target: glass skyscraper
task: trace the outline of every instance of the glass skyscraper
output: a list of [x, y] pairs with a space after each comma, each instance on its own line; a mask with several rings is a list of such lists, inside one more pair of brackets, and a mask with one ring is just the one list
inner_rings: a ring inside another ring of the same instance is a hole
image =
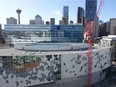
[[85, 7], [86, 11], [86, 20], [94, 21], [95, 15], [96, 15], [97, 5], [97, 0], [86, 0], [86, 7], [85, 5], [86, 9]]
[[77, 23], [82, 23], [84, 26], [84, 9], [82, 7], [78, 7], [77, 16]]
[[63, 9], [63, 17], [67, 18], [66, 19], [66, 23], [68, 26], [69, 14], [69, 7], [68, 6], [64, 6]]

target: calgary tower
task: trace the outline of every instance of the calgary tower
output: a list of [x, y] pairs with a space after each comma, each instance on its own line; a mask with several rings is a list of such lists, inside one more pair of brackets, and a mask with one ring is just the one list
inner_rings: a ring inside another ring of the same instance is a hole
[[20, 24], [20, 15], [21, 11], [22, 10], [18, 9], [16, 11], [18, 14], [18, 24]]

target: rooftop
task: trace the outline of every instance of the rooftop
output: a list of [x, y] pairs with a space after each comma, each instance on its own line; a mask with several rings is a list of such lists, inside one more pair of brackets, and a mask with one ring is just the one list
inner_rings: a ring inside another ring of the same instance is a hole
[[[84, 50], [77, 50], [73, 51], [75, 50], [63, 51], [32, 51], [22, 50], [18, 50], [14, 48], [10, 47], [4, 47], [0, 48], [0, 56], [10, 56], [14, 55], [21, 56], [34, 55], [46, 55], [44, 54], [48, 55], [52, 54], [50, 55], [57, 54], [63, 54], [76, 53], [83, 53], [88, 51], [88, 49]], [[96, 49], [93, 49], [93, 52], [96, 51], [109, 48], [110, 47], [103, 47], [95, 46], [94, 48]]]
[[108, 40], [116, 40], [116, 35], [110, 35], [106, 36], [103, 36], [103, 39]]

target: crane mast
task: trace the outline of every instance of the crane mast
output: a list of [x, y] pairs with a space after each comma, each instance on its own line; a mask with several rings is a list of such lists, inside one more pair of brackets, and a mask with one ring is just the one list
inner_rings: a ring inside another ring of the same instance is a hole
[[88, 68], [87, 81], [87, 87], [93, 87], [91, 86], [92, 78], [92, 54], [93, 54], [92, 50], [93, 40], [92, 35], [95, 27], [97, 16], [98, 18], [103, 7], [104, 1], [106, 0], [101, 0], [100, 3], [98, 10], [96, 13], [92, 26], [91, 23], [88, 19], [86, 22], [86, 25], [87, 35], [89, 47], [88, 48]]

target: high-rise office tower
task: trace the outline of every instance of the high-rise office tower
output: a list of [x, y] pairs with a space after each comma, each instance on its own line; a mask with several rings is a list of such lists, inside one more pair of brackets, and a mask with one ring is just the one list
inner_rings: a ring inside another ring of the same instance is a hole
[[86, 13], [86, 20], [94, 21], [95, 15], [96, 15], [97, 5], [97, 0], [86, 0], [86, 7], [85, 5]]
[[19, 9], [17, 10], [16, 11], [18, 15], [18, 24], [20, 24], [20, 16], [21, 10]]
[[67, 18], [66, 19], [66, 23], [64, 24], [68, 25], [69, 15], [69, 7], [68, 6], [64, 6], [63, 9], [63, 17]]
[[44, 25], [44, 21], [43, 21], [41, 16], [40, 15], [36, 15], [35, 18], [35, 24], [39, 24]]
[[82, 7], [78, 7], [77, 16], [77, 23], [82, 23], [84, 26], [84, 9]]
[[13, 18], [15, 17], [11, 17], [6, 19], [7, 24], [17, 24], [17, 19]]
[[50, 25], [55, 25], [55, 18], [50, 18]]

